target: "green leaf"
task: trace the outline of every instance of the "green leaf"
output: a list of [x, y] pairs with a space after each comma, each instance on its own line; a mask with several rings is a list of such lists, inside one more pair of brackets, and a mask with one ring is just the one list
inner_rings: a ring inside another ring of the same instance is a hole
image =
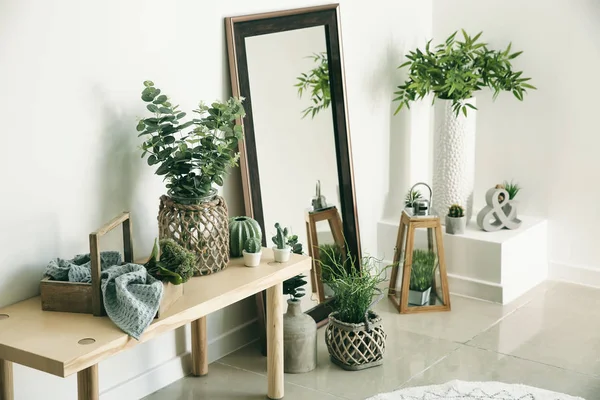
[[143, 120], [141, 120], [138, 123], [137, 127], [136, 125], [136, 130], [139, 132], [143, 131], [145, 129], [145, 125]]
[[175, 142], [175, 138], [173, 136], [169, 135], [163, 138], [164, 143], [169, 144], [171, 144]]
[[169, 108], [165, 107], [161, 107], [157, 110], [159, 110], [159, 112], [166, 114], [172, 113], [172, 110]]
[[148, 165], [152, 166], [158, 162], [157, 157], [155, 155], [151, 155], [147, 160]]
[[526, 83], [522, 83], [521, 86], [525, 88], [534, 89], [532, 90], [536, 90], [538, 89], [534, 86], [530, 84]]
[[164, 175], [168, 173], [169, 171], [170, 166], [168, 163], [164, 163], [159, 166], [155, 173], [158, 175]]
[[157, 106], [153, 104], [148, 104], [147, 107], [148, 110], [152, 112], [157, 112], [159, 110]]
[[147, 80], [143, 82], [143, 85], [147, 87], [154, 86], [154, 83], [152, 81], [148, 80]]
[[167, 101], [167, 96], [165, 95], [160, 95], [156, 97], [153, 102], [155, 104], [162, 104]]
[[519, 51], [517, 52], [516, 52], [512, 54], [508, 57], [509, 60], [513, 59], [517, 57], [523, 53], [523, 51]]
[[180, 112], [182, 113], [178, 113], [176, 116], [176, 117], [178, 120], [181, 119], [186, 116], [186, 113], [184, 112]]

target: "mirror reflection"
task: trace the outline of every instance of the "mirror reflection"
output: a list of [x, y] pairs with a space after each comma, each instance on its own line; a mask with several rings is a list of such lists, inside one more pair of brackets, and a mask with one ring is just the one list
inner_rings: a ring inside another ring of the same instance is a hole
[[[268, 242], [273, 235], [275, 222], [279, 222], [289, 228], [290, 234], [297, 235], [307, 254], [310, 247], [308, 234], [309, 216], [320, 210], [338, 209], [340, 203], [333, 119], [330, 105], [329, 74], [325, 30], [323, 26], [314, 27], [254, 36], [245, 38], [257, 160], [265, 232]], [[320, 245], [334, 245], [334, 237], [330, 224], [324, 219], [316, 222], [316, 240], [311, 241]], [[314, 277], [307, 277], [306, 295], [302, 299], [303, 310], [307, 310], [318, 303]]]

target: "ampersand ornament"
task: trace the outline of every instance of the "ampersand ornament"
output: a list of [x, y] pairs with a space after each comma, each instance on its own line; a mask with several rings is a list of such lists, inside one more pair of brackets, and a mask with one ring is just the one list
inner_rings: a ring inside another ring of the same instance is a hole
[[[479, 213], [477, 217], [477, 223], [480, 228], [488, 232], [497, 231], [503, 228], [512, 229], [516, 229], [520, 227], [522, 221], [516, 217], [517, 213], [516, 206], [509, 198], [508, 192], [502, 188], [491, 188], [486, 193], [486, 205]], [[505, 211], [504, 206], [508, 205], [510, 204], [508, 215]]]

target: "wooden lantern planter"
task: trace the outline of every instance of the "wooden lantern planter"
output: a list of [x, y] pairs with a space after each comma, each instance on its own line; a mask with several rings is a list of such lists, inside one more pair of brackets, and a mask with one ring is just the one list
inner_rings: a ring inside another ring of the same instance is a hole
[[[41, 280], [40, 286], [42, 310], [49, 311], [80, 313], [89, 313], [99, 317], [105, 315], [103, 304], [101, 286], [101, 266], [99, 244], [99, 239], [104, 235], [122, 224], [123, 235], [124, 263], [133, 263], [132, 227], [129, 212], [124, 212], [89, 235], [92, 283], [73, 282], [52, 280], [48, 275]], [[164, 292], [157, 315], [159, 317], [179, 298], [183, 295], [183, 285], [175, 285], [163, 281]]]

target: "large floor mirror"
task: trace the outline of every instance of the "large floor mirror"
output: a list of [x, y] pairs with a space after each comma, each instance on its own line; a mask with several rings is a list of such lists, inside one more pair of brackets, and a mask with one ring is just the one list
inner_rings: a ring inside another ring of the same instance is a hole
[[[241, 165], [246, 213], [257, 220], [265, 233], [263, 245], [270, 246], [276, 221], [288, 227], [304, 246], [305, 252], [318, 255], [318, 246], [333, 246], [339, 250], [339, 237], [342, 237], [343, 252], [348, 252], [356, 259], [360, 259], [360, 242], [354, 186], [351, 150], [347, 119], [338, 4], [227, 18], [226, 25], [233, 94], [245, 98], [244, 104], [247, 114], [243, 121], [245, 139], [241, 145]], [[325, 286], [320, 294], [315, 292], [319, 276], [307, 277], [306, 295], [302, 300], [303, 309], [319, 323], [327, 320], [333, 298]], [[264, 320], [264, 298], [258, 295], [259, 319]], [[338, 224], [325, 217], [330, 215], [339, 215]]]

